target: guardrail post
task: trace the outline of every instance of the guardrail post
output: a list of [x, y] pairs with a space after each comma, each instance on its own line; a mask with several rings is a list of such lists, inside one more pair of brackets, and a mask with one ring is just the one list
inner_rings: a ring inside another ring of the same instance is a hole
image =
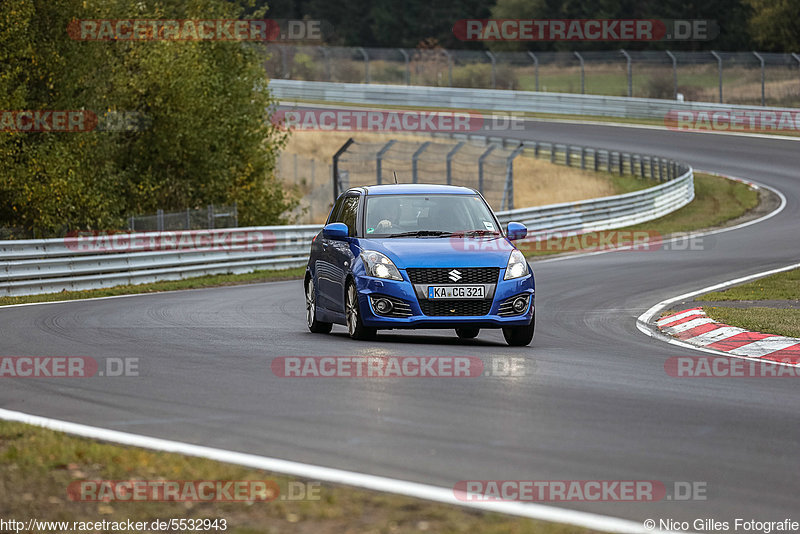
[[565, 162], [566, 166], [570, 167], [570, 157], [571, 159], [570, 146], [566, 144], [565, 151]]
[[678, 90], [677, 73], [677, 59], [671, 51], [667, 50], [666, 53], [672, 61], [673, 69], [673, 80], [674, 94], [673, 99], [677, 99]]
[[534, 143], [534, 156], [537, 160], [539, 157], [540, 143], [537, 141], [535, 142]]
[[659, 182], [663, 182], [663, 168], [662, 161], [664, 161], [660, 158], [657, 158], [658, 166], [658, 168]]
[[585, 94], [585, 69], [584, 60], [578, 51], [573, 52], [578, 59], [580, 63], [581, 73], [581, 94]]
[[484, 174], [483, 169], [484, 161], [496, 147], [496, 145], [492, 144], [487, 149], [478, 159], [478, 188], [480, 193], [483, 194], [483, 181]]
[[354, 138], [349, 138], [339, 149], [334, 155], [332, 159], [332, 164], [333, 198], [334, 202], [338, 198], [339, 194], [340, 185], [338, 164], [340, 156], [347, 150], [354, 141]]
[[765, 62], [762, 56], [757, 52], [753, 51], [753, 53], [760, 62], [761, 72], [761, 103], [762, 107], [765, 106]]
[[581, 147], [580, 161], [581, 169], [585, 170], [586, 168], [586, 149], [585, 147]]
[[618, 155], [618, 167], [619, 175], [622, 176], [624, 172], [623, 165], [624, 167], [623, 157], [623, 153], [619, 152]]
[[405, 85], [410, 85], [410, 61], [408, 53], [402, 48], [399, 48], [400, 53], [403, 55], [405, 64]]
[[597, 149], [593, 149], [594, 169], [596, 173], [599, 169], [599, 150]]
[[712, 50], [710, 53], [717, 59], [718, 65], [719, 102], [719, 103], [723, 103], [723, 62], [721, 56], [717, 52]]
[[655, 180], [654, 167], [654, 157], [650, 156], [652, 157], [647, 158], [649, 159], [650, 174], [650, 178], [651, 180]]
[[533, 52], [527, 51], [528, 54], [532, 59], [534, 63], [535, 86], [535, 91], [538, 92], [539, 90], [539, 64], [537, 56]]
[[496, 89], [496, 59], [494, 55], [489, 51], [484, 51], [490, 59], [492, 67], [491, 72], [491, 85], [492, 89]]
[[365, 65], [365, 83], [368, 84], [370, 83], [370, 70], [369, 57], [367, 51], [362, 47], [358, 47], [357, 49], [362, 55], [364, 59]]
[[632, 60], [630, 55], [623, 49], [621, 53], [625, 56], [627, 64], [627, 73], [628, 91], [627, 96], [632, 98]]
[[513, 161], [522, 151], [524, 147], [522, 143], [507, 157], [506, 168], [506, 183], [504, 189], [502, 206], [507, 206], [502, 209], [514, 210], [513, 194], [514, 196], [513, 187]]
[[377, 153], [376, 158], [376, 183], [380, 185], [382, 182], [382, 160], [385, 153], [390, 149], [392, 145], [396, 143], [396, 140], [392, 139], [385, 144]]
[[462, 141], [455, 145], [453, 149], [449, 151], [446, 157], [446, 181], [447, 185], [452, 185], [452, 160], [455, 154], [464, 146], [465, 142]]
[[431, 143], [430, 141], [423, 143], [415, 152], [412, 157], [412, 183], [418, 183], [418, 172], [417, 168], [418, 158]]
[[643, 180], [645, 177], [645, 167], [644, 158], [641, 154], [637, 157], [639, 157], [640, 176]]

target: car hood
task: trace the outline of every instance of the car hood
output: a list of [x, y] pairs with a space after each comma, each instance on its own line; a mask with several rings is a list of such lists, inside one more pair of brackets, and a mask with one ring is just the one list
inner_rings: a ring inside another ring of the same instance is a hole
[[505, 237], [451, 237], [390, 238], [384, 239], [360, 239], [360, 245], [363, 250], [373, 250], [383, 253], [391, 259], [400, 270], [409, 267], [496, 267], [505, 268], [511, 251], [515, 248]]

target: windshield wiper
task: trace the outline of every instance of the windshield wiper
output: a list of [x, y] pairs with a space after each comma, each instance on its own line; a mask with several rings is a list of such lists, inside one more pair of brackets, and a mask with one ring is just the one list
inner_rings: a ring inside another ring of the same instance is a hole
[[463, 233], [466, 236], [473, 236], [500, 235], [500, 232], [492, 230], [486, 230], [480, 229], [482, 230], [477, 230], [467, 231]]
[[418, 231], [412, 231], [393, 234], [388, 235], [389, 238], [400, 237], [422, 237], [431, 236], [435, 237], [448, 236], [454, 235], [450, 232], [429, 230], [420, 230]]

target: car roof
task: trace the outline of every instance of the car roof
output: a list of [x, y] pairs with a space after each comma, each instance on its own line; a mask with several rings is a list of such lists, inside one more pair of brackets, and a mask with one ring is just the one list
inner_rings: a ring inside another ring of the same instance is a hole
[[360, 190], [367, 195], [413, 194], [457, 194], [472, 195], [477, 194], [475, 190], [467, 187], [436, 184], [389, 184], [387, 185], [377, 185], [354, 188], [354, 190]]

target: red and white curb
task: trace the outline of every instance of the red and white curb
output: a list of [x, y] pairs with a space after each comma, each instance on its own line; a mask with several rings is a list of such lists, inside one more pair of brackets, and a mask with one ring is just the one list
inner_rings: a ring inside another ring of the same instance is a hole
[[691, 345], [722, 352], [735, 356], [778, 362], [800, 367], [800, 339], [749, 331], [744, 329], [716, 322], [705, 314], [702, 308], [697, 307], [672, 314], [659, 319], [656, 324], [662, 332]]

